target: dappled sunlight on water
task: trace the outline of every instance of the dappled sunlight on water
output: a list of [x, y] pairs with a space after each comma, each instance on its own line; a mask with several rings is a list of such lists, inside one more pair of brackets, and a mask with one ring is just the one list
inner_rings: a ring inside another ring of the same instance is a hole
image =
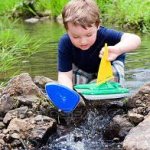
[[126, 79], [125, 86], [129, 88], [131, 92], [132, 93], [136, 92], [141, 86], [149, 82], [150, 82], [150, 46], [149, 48], [150, 35], [141, 35], [142, 44], [141, 44], [140, 48], [133, 53], [128, 53], [126, 59], [126, 65], [125, 73]]
[[[45, 41], [45, 44], [40, 48], [39, 52], [33, 55], [29, 58], [25, 58], [23, 62], [18, 64], [12, 72], [16, 73], [16, 70], [19, 69], [23, 72], [29, 72], [31, 76], [39, 75], [44, 76], [46, 76], [52, 79], [57, 80], [57, 48], [58, 42], [60, 38], [65, 32], [63, 26], [57, 23], [47, 21], [45, 22], [40, 22], [36, 24], [30, 24], [26, 23], [20, 24], [17, 27], [20, 32], [23, 30], [30, 36], [39, 40]], [[126, 82], [125, 86], [129, 88], [132, 92], [136, 91], [139, 87], [148, 82], [149, 82], [150, 62], [150, 49], [149, 47], [150, 35], [143, 34], [137, 33], [141, 37], [142, 41], [142, 43], [139, 49], [131, 53], [128, 53], [126, 57], [125, 70]], [[5, 79], [9, 78], [9, 73], [6, 73]], [[129, 31], [124, 31], [127, 32]]]

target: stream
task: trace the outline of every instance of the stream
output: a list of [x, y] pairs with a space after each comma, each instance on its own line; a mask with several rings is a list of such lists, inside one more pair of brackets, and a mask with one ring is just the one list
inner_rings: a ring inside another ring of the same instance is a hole
[[58, 128], [58, 133], [55, 137], [54, 140], [51, 136], [47, 144], [48, 146], [48, 148], [42, 148], [42, 150], [89, 150], [114, 150], [118, 149], [118, 150], [122, 148], [121, 142], [117, 140], [116, 141], [111, 139], [105, 138], [105, 129], [115, 114], [123, 114], [124, 112], [124, 110], [112, 105], [111, 106], [107, 105], [103, 105], [98, 107], [93, 107], [93, 109], [88, 109], [88, 113], [87, 113], [85, 121], [82, 122], [81, 125], [75, 127], [65, 134], [61, 132], [60, 133]]

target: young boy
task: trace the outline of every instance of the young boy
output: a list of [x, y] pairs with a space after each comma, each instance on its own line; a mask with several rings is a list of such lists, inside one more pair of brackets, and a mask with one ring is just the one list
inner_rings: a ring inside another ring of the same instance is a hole
[[104, 50], [103, 48], [105, 43], [108, 43], [109, 56], [108, 60], [111, 61], [112, 66], [114, 74], [114, 80], [122, 84], [124, 79], [124, 69], [125, 53], [135, 50], [139, 46], [141, 42], [140, 38], [136, 34], [125, 33], [106, 28], [100, 25], [100, 19], [98, 6], [94, 0], [70, 0], [64, 8], [62, 14], [64, 26], [68, 34], [63, 35], [59, 42], [58, 51], [58, 82], [61, 84], [73, 89], [73, 85], [81, 83], [87, 83], [94, 79], [96, 79], [99, 66]]

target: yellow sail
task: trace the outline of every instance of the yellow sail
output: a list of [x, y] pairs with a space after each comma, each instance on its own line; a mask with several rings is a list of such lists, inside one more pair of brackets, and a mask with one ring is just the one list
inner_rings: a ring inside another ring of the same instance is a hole
[[101, 60], [98, 72], [97, 80], [97, 84], [101, 84], [108, 81], [109, 80], [113, 78], [113, 74], [112, 67], [110, 61], [108, 61], [108, 49], [107, 44], [105, 44], [105, 48], [103, 56]]

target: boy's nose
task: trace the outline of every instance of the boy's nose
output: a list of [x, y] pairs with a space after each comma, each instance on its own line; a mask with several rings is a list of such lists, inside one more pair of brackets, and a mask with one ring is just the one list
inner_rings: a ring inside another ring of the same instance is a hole
[[86, 38], [82, 38], [81, 37], [80, 42], [82, 45], [87, 44], [87, 42]]

